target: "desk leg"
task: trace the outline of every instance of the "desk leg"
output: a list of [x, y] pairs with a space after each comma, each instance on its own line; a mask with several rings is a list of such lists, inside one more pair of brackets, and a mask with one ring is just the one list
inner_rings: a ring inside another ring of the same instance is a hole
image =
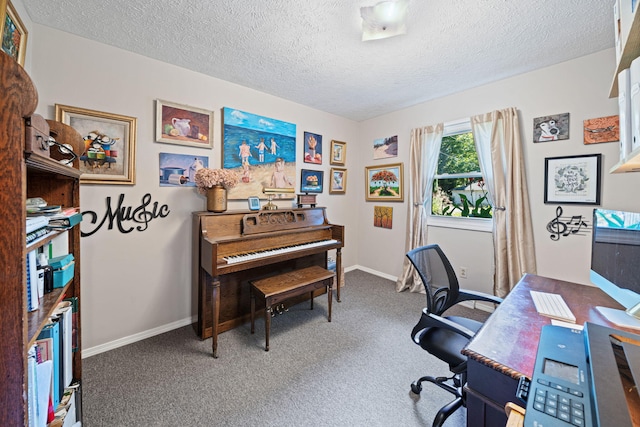
[[332, 290], [333, 284], [333, 278], [332, 278], [327, 281], [328, 306], [328, 322], [331, 322], [332, 302], [333, 297], [332, 296], [333, 288]]
[[341, 299], [340, 294], [341, 290], [342, 264], [342, 259], [341, 248], [337, 248], [336, 253], [336, 280], [337, 288], [336, 293], [337, 302], [341, 302]]
[[212, 287], [212, 345], [213, 357], [216, 358], [218, 357], [217, 351], [219, 324], [220, 297], [220, 282], [217, 276], [213, 278]]

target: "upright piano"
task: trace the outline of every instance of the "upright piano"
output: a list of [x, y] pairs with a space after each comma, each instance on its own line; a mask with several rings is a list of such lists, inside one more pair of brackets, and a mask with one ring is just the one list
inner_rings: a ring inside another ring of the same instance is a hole
[[213, 356], [217, 357], [218, 334], [238, 326], [248, 321], [250, 316], [250, 281], [318, 264], [327, 269], [328, 251], [336, 249], [336, 299], [340, 302], [341, 273], [342, 269], [341, 255], [344, 239], [344, 226], [329, 224], [324, 207], [255, 211], [228, 211], [223, 213], [197, 212], [192, 213], [193, 242], [192, 247], [192, 283], [198, 294], [198, 319], [195, 332], [203, 339], [212, 337]]

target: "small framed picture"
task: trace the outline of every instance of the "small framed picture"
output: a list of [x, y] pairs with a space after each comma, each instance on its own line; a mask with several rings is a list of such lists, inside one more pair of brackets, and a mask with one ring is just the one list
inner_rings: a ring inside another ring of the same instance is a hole
[[214, 112], [207, 110], [161, 100], [156, 100], [156, 141], [158, 142], [202, 148], [213, 148], [213, 141]]
[[304, 162], [307, 163], [322, 164], [322, 136], [320, 135], [305, 131], [304, 134]]
[[[0, 0], [0, 33], [0, 45], [2, 50], [17, 61], [22, 66], [24, 66], [28, 32], [13, 5], [10, 1]], [[6, 10], [4, 6], [6, 3]]]
[[323, 193], [323, 171], [313, 170], [301, 169], [301, 178], [300, 191], [306, 193]]
[[346, 142], [342, 142], [333, 140], [331, 142], [330, 165], [345, 166], [346, 162]]
[[346, 186], [347, 170], [340, 168], [330, 168], [330, 181], [329, 194], [346, 194]]
[[248, 198], [248, 203], [249, 209], [253, 211], [261, 209], [260, 208], [260, 202], [259, 197], [258, 197], [253, 196]]
[[582, 155], [562, 157], [546, 158], [545, 163], [544, 204], [577, 204], [600, 205], [600, 195], [601, 153], [592, 155]]

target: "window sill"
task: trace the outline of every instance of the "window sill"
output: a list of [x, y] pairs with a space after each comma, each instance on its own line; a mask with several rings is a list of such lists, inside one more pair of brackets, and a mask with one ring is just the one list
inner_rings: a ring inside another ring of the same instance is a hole
[[453, 217], [428, 215], [427, 220], [427, 225], [432, 226], [458, 229], [474, 231], [487, 232], [491, 233], [493, 230], [493, 219], [477, 218]]

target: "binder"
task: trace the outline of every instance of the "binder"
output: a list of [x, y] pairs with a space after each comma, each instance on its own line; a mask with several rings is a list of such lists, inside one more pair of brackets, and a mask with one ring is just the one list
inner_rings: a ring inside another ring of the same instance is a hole
[[632, 129], [631, 150], [632, 151], [640, 147], [640, 57], [632, 61], [630, 68], [630, 81], [631, 115], [632, 115], [631, 122]]
[[39, 304], [38, 291], [38, 283], [36, 257], [36, 250], [33, 250], [28, 253], [26, 261], [27, 283], [27, 305], [28, 311], [33, 311], [39, 308]]
[[72, 315], [72, 303], [69, 301], [63, 301], [58, 304], [53, 314], [60, 319], [61, 336], [62, 358], [62, 385], [63, 389], [67, 387], [71, 384], [73, 378], [72, 337], [73, 326]]
[[57, 408], [62, 393], [61, 380], [60, 374], [61, 374], [62, 363], [60, 331], [60, 327], [58, 319], [52, 319], [51, 322], [46, 324], [41, 331], [37, 339], [42, 339], [51, 338], [53, 341], [53, 378], [52, 397], [53, 407]]
[[632, 121], [630, 83], [630, 69], [623, 69], [618, 76], [618, 92], [619, 114], [619, 127], [620, 159], [624, 159], [631, 151], [632, 127], [631, 121]]

